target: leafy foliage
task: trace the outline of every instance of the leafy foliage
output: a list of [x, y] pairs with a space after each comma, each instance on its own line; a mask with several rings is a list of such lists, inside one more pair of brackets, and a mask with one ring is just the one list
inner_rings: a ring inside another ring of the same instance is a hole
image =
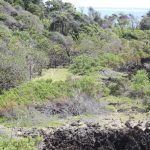
[[[55, 0], [47, 1], [45, 5], [41, 0], [0, 0], [0, 57], [0, 108], [1, 112], [10, 111], [14, 106], [35, 104], [42, 103], [46, 101], [62, 97], [71, 97], [77, 90], [80, 94], [85, 93], [89, 96], [95, 97], [120, 96], [120, 97], [124, 96], [144, 99], [148, 99], [150, 95], [149, 91], [150, 85], [148, 75], [145, 70], [139, 70], [136, 75], [131, 75], [131, 79], [127, 77], [119, 78], [114, 78], [113, 74], [108, 78], [97, 77], [101, 71], [105, 71], [107, 69], [119, 71], [126, 66], [134, 64], [141, 66], [140, 62], [141, 58], [149, 57], [150, 53], [150, 48], [149, 13], [143, 17], [140, 23], [133, 15], [120, 14], [102, 17], [97, 11], [92, 8], [89, 8], [88, 14], [81, 13], [75, 9], [73, 5], [69, 3], [65, 3], [60, 0]], [[74, 74], [81, 75], [75, 79], [71, 79], [75, 77], [56, 82], [52, 82], [48, 76], [48, 80], [31, 80], [35, 77], [42, 74], [42, 70], [46, 68], [56, 68], [59, 67], [67, 67]]]
[[100, 69], [98, 59], [95, 59], [91, 57], [85, 56], [78, 56], [80, 57], [76, 57], [73, 61], [73, 63], [70, 67], [71, 72], [75, 74], [83, 75], [88, 74], [92, 72], [97, 71]]
[[136, 75], [133, 76], [131, 84], [131, 89], [134, 95], [142, 97], [144, 97], [144, 95], [149, 95], [150, 93], [149, 89], [150, 87], [150, 83], [147, 72], [144, 70], [139, 70]]
[[11, 150], [19, 150], [17, 149], [22, 150], [28, 149], [29, 150], [34, 150], [36, 149], [34, 141], [31, 139], [19, 139], [21, 140], [15, 139], [9, 139], [8, 137], [4, 138], [6, 137], [0, 137], [0, 149]]

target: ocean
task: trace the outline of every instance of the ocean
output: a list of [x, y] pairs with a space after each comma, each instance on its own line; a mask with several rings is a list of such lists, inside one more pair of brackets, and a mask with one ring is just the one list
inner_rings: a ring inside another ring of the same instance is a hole
[[[103, 17], [107, 15], [109, 16], [113, 14], [119, 14], [121, 13], [126, 14], [130, 14], [134, 15], [137, 19], [141, 19], [143, 15], [144, 16], [149, 10], [150, 12], [150, 8], [93, 8], [97, 11], [100, 12], [101, 16]], [[88, 12], [88, 8], [83, 8], [83, 13], [87, 14]], [[81, 8], [77, 8], [77, 10], [81, 11]]]

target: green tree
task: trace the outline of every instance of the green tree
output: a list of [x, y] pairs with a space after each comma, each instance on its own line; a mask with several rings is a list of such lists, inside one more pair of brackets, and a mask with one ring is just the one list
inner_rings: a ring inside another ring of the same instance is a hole
[[150, 17], [148, 16], [144, 16], [146, 17], [143, 17], [142, 21], [140, 23], [140, 28], [143, 30], [150, 30]]

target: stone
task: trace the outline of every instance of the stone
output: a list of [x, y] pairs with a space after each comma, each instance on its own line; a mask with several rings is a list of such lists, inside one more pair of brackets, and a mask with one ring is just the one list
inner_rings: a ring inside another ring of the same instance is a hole
[[128, 75], [124, 73], [122, 73], [112, 70], [109, 69], [107, 70], [100, 71], [100, 76], [105, 79], [117, 79], [123, 77], [127, 77]]

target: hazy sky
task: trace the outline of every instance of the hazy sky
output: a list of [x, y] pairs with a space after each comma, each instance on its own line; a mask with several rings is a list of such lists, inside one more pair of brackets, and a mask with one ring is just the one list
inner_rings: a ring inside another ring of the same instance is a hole
[[70, 2], [76, 6], [79, 7], [86, 7], [90, 6], [95, 7], [102, 7], [109, 8], [107, 7], [114, 8], [150, 8], [150, 0], [62, 0], [65, 2]]

